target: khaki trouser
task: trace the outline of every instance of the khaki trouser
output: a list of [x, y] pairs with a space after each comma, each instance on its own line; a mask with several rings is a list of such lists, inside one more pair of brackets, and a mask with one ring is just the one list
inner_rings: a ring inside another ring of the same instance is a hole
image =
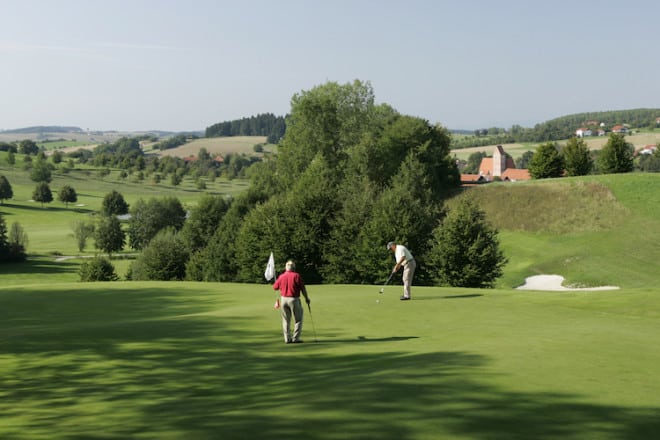
[[[284, 339], [285, 342], [291, 342], [300, 340], [301, 336], [303, 319], [303, 309], [300, 297], [287, 297], [281, 296], [281, 308], [282, 324]], [[293, 337], [292, 338], [290, 326], [292, 315], [294, 319]]]
[[402, 279], [404, 287], [404, 297], [411, 298], [411, 287], [414, 274], [416, 267], [416, 263], [414, 259], [412, 259], [404, 265], [404, 271], [403, 269]]

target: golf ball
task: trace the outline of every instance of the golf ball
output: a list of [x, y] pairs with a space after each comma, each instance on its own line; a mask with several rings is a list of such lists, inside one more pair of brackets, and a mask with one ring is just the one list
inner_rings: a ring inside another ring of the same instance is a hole
[[376, 303], [380, 303], [380, 300], [378, 299], [377, 298]]

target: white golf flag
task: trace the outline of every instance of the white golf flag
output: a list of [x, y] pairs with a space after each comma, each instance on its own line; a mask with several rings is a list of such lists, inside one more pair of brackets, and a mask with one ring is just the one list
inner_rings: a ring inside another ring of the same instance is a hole
[[264, 275], [267, 281], [271, 281], [275, 276], [275, 265], [273, 253], [271, 251], [270, 255]]

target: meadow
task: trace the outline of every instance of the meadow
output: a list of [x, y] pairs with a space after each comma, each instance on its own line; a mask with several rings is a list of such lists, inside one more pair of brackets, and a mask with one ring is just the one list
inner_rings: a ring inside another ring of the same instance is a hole
[[[656, 263], [660, 258], [660, 176], [653, 174], [612, 175], [511, 183], [493, 183], [468, 190], [457, 197], [474, 197], [500, 232], [501, 244], [509, 261], [495, 289], [467, 289], [414, 286], [413, 301], [400, 302], [400, 277], [380, 295], [380, 286], [310, 285], [311, 313], [307, 310], [302, 345], [283, 344], [278, 313], [272, 306], [276, 295], [269, 284], [150, 282], [78, 283], [79, 259], [57, 259], [58, 255], [78, 254], [69, 228], [71, 221], [99, 210], [103, 195], [116, 187], [130, 203], [144, 196], [175, 195], [190, 206], [201, 194], [188, 181], [179, 187], [122, 181], [114, 174], [101, 179], [82, 170], [54, 177], [53, 192], [66, 182], [79, 189], [79, 207], [55, 202], [42, 208], [28, 200], [35, 183], [5, 165], [0, 154], [0, 174], [8, 175], [16, 196], [0, 207], [7, 222], [20, 221], [30, 238], [28, 263], [0, 266], [0, 439], [212, 439], [216, 438], [399, 439], [650, 439], [660, 434], [660, 352], [655, 348], [660, 337], [660, 299]], [[612, 291], [516, 291], [527, 275], [560, 274], [573, 286], [619, 285]], [[243, 190], [244, 181], [220, 182], [209, 191], [224, 194]], [[121, 276], [131, 260], [112, 260]], [[86, 256], [95, 254], [90, 243]]]

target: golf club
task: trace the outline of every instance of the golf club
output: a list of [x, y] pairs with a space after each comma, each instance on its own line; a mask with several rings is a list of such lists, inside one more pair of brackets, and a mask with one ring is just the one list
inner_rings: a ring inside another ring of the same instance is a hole
[[394, 274], [394, 272], [391, 272], [389, 276], [382, 287], [381, 288], [379, 292], [381, 295], [384, 291], [384, 288], [389, 282]]
[[316, 342], [318, 342], [316, 334], [315, 327], [311, 310], [311, 307], [309, 303], [307, 303], [307, 305], [310, 317], [310, 322], [311, 320], [314, 336], [315, 343]]

